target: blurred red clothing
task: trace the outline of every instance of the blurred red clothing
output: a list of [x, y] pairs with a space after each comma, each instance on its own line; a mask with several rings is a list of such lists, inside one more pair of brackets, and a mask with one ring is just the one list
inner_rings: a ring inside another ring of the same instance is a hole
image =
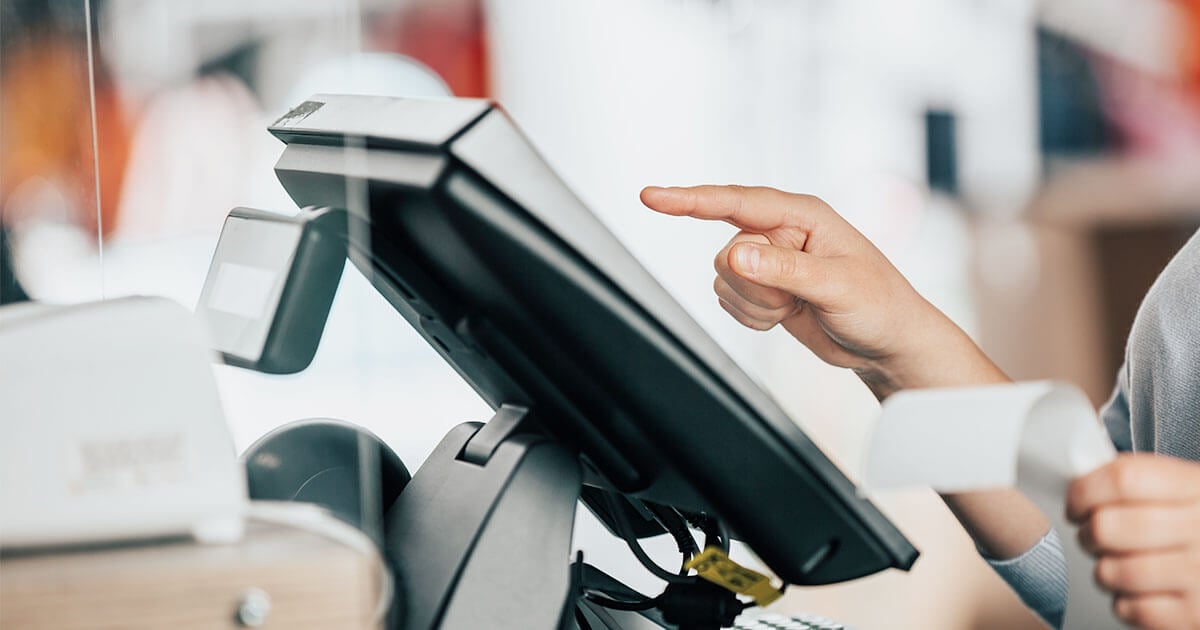
[[[93, 151], [91, 99], [86, 43], [78, 38], [41, 32], [32, 34], [5, 50], [0, 89], [0, 210], [17, 187], [34, 177], [42, 177], [59, 183], [78, 210], [77, 224], [95, 232], [108, 233], [116, 224], [116, 215], [129, 148], [129, 133], [116, 90], [101, 67], [96, 68], [96, 147]], [[99, 156], [99, 209], [97, 213], [95, 158]]]
[[381, 50], [400, 53], [415, 58], [431, 68], [446, 82], [455, 96], [466, 97], [486, 97], [490, 95], [486, 34], [483, 9], [480, 0], [419, 0], [408, 3], [388, 18], [375, 25], [375, 45]]

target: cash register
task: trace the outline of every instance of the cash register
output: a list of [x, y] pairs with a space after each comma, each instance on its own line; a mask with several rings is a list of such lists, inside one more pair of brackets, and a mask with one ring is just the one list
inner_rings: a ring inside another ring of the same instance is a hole
[[[834, 583], [912, 565], [919, 554], [763, 390], [745, 375], [562, 182], [502, 109], [489, 101], [469, 99], [426, 100], [321, 94], [301, 103], [269, 127], [285, 146], [274, 173], [301, 210], [295, 217], [239, 207], [228, 216], [198, 308], [225, 363], [270, 373], [292, 373], [306, 368], [313, 356], [346, 259], [350, 260], [418, 333], [496, 410], [487, 423], [467, 423], [454, 428], [384, 508], [382, 544], [399, 586], [391, 624], [397, 628], [717, 628], [749, 623], [741, 613], [770, 597], [737, 587], [756, 574], [705, 575], [703, 562], [723, 562], [731, 539], [745, 543], [778, 578], [769, 589]], [[664, 584], [660, 593], [637, 593], [570, 552], [575, 511], [580, 504], [593, 512]], [[640, 540], [655, 535], [673, 535], [683, 556], [681, 567], [661, 567], [644, 553]], [[752, 627], [821, 627], [795, 618], [772, 623], [759, 616]]]

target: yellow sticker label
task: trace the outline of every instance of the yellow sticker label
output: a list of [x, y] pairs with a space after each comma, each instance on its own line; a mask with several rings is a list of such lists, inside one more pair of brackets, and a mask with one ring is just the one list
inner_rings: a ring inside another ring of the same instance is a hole
[[718, 547], [709, 547], [686, 563], [686, 568], [695, 570], [702, 578], [736, 593], [751, 597], [759, 607], [764, 607], [777, 600], [783, 594], [771, 584], [769, 577], [738, 564], [730, 559], [724, 551]]

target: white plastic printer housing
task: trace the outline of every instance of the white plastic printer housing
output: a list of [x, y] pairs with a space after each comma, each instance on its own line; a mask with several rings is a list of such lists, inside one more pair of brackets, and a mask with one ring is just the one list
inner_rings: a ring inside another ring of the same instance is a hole
[[72, 306], [15, 305], [0, 309], [0, 548], [27, 547], [194, 534], [202, 538], [237, 537], [246, 500], [244, 474], [236, 457], [211, 370], [208, 343], [191, 313], [179, 305], [163, 299], [130, 298]]

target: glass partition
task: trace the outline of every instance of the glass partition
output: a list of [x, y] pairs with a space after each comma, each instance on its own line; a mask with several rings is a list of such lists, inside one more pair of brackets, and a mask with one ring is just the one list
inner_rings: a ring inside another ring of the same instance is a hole
[[93, 65], [89, 8], [84, 2], [4, 2], [0, 7], [0, 287], [0, 302], [18, 301], [30, 293], [51, 301], [73, 301], [99, 297], [104, 292], [100, 256], [102, 242], [115, 221], [111, 212], [118, 204], [122, 169], [127, 157], [126, 126], [119, 95], [111, 75]]
[[[238, 205], [287, 214], [298, 211], [271, 171], [284, 146], [265, 131], [268, 123], [316, 92], [341, 92], [420, 97], [479, 96], [497, 99], [576, 192], [704, 327], [761, 382], [852, 477], [876, 403], [854, 375], [822, 364], [783, 332], [751, 333], [728, 318], [711, 294], [711, 259], [733, 232], [728, 226], [653, 215], [636, 200], [644, 184], [759, 183], [820, 195], [877, 243], [927, 296], [969, 331], [1017, 378], [1058, 377], [1080, 382], [1098, 401], [1111, 384], [1111, 348], [1120, 346], [1144, 286], [1200, 220], [1200, 197], [1181, 158], [1200, 155], [1197, 60], [1176, 77], [1140, 61], [1167, 59], [1151, 26], [1112, 45], [1104, 15], [1138, 15], [1132, 4], [1099, 13], [1073, 9], [1087, 3], [935, 0], [643, 0], [638, 2], [457, 0], [0, 0], [0, 304], [28, 298], [61, 304], [147, 293], [195, 306], [224, 218]], [[391, 308], [356, 269], [347, 265], [317, 356], [308, 370], [293, 376], [269, 376], [220, 365], [215, 369], [238, 450], [285, 422], [314, 416], [346, 419], [376, 432], [414, 470], [451, 426], [491, 416], [485, 404]], [[932, 494], [886, 501], [883, 506], [926, 555], [911, 574], [889, 574], [821, 589], [793, 589], [780, 610], [820, 612], [864, 627], [1039, 627], [980, 561], [962, 530]], [[575, 538], [593, 561], [644, 591], [656, 588], [618, 541], [584, 513]], [[1122, 294], [1108, 278], [1128, 279], [1125, 251], [1149, 262]], [[666, 564], [674, 547], [657, 539], [650, 550]], [[351, 205], [367, 203], [361, 190], [350, 190]]]

